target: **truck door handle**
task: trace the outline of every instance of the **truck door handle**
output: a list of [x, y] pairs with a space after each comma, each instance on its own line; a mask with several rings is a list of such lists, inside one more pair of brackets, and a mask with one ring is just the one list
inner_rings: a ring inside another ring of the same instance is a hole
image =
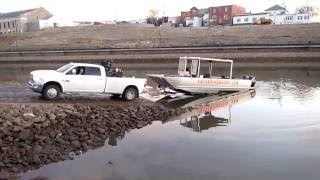
[[64, 80], [64, 82], [70, 82], [70, 80]]

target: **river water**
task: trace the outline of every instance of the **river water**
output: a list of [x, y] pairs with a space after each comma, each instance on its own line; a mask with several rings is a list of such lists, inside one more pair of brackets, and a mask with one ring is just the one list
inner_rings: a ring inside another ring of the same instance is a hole
[[[115, 144], [110, 145], [106, 142], [106, 146], [86, 152], [72, 160], [47, 165], [37, 170], [27, 172], [21, 175], [22, 180], [37, 177], [46, 177], [50, 179], [112, 179], [121, 180], [128, 179], [145, 180], [152, 179], [156, 180], [171, 179], [208, 179], [265, 180], [276, 179], [299, 180], [303, 179], [314, 180], [320, 179], [320, 115], [319, 107], [320, 103], [320, 71], [304, 69], [257, 69], [235, 68], [235, 74], [251, 74], [256, 76], [258, 80], [257, 87], [255, 92], [239, 94], [222, 98], [208, 97], [177, 103], [181, 106], [193, 105], [197, 108], [193, 111], [171, 119], [167, 123], [155, 122], [143, 128], [130, 131]], [[20, 69], [14, 68], [10, 70], [0, 66], [1, 81], [14, 81], [23, 82], [27, 80], [29, 70], [38, 68], [25, 65], [24, 69], [17, 65]], [[127, 71], [128, 75], [141, 75], [155, 71], [155, 69], [135, 69]], [[172, 66], [168, 68], [157, 68], [156, 72], [167, 73], [176, 72]], [[175, 102], [166, 103], [175, 106]], [[14, 72], [9, 76], [7, 72]]]

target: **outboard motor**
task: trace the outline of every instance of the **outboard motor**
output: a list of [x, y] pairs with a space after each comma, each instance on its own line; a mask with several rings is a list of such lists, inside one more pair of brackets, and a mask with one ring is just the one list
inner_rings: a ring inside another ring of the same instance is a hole
[[105, 67], [106, 68], [111, 68], [112, 66], [112, 62], [108, 60], [103, 60], [101, 63], [101, 65]]
[[255, 87], [256, 82], [256, 78], [254, 76], [250, 76], [246, 75], [242, 77], [242, 79], [249, 80], [253, 81], [252, 82], [251, 87]]
[[250, 76], [249, 78], [252, 82], [251, 87], [255, 87], [256, 82], [256, 78], [254, 76]]

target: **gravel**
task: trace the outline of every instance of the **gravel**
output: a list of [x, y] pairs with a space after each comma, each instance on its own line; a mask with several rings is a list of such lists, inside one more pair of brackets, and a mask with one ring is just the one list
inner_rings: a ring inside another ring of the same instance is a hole
[[123, 138], [127, 132], [132, 129], [141, 128], [150, 124], [154, 121], [165, 121], [170, 117], [178, 115], [187, 110], [175, 109], [170, 109], [158, 104], [150, 104], [149, 103], [136, 105], [125, 104], [119, 105], [101, 105], [69, 104], [60, 105], [54, 104], [20, 104], [2, 105], [0, 108], [0, 179], [5, 179], [26, 171], [39, 168], [46, 164], [52, 163], [74, 158], [74, 156], [84, 153], [91, 149], [97, 148], [103, 146], [106, 142], [110, 145], [115, 146], [119, 137]]

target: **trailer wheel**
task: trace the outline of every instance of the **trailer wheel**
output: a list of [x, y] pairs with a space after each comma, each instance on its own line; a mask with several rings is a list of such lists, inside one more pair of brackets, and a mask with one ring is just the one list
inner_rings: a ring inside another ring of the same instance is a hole
[[61, 92], [60, 91], [59, 87], [55, 85], [48, 85], [50, 86], [46, 86], [43, 91], [43, 93], [42, 93], [44, 98], [48, 100], [52, 100], [57, 98], [59, 97]]
[[133, 100], [138, 97], [138, 90], [134, 87], [127, 87], [122, 95], [122, 98], [127, 101], [129, 101]]

